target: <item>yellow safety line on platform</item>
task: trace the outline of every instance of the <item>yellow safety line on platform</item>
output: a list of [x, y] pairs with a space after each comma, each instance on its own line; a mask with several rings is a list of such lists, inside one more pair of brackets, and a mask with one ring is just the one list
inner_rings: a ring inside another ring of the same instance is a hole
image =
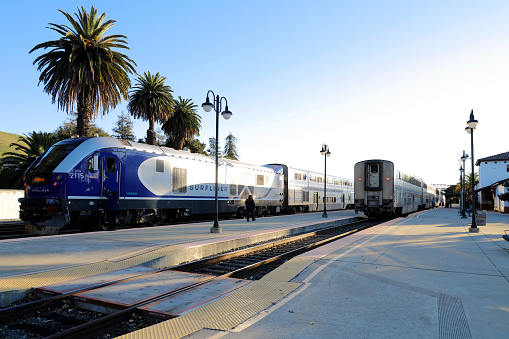
[[231, 294], [183, 315], [137, 331], [116, 338], [119, 339], [135, 339], [180, 338], [205, 328], [226, 331], [235, 327], [274, 304], [302, 285], [302, 283], [288, 282], [313, 262], [313, 258], [294, 258], [261, 279], [238, 290]]
[[168, 246], [159, 249], [114, 262], [109, 261], [105, 261], [53, 270], [29, 274], [12, 277], [0, 278], [0, 293], [11, 291], [20, 291], [29, 289], [35, 287], [39, 287], [76, 279], [92, 275], [100, 274], [131, 267], [172, 254], [185, 248], [181, 246]]

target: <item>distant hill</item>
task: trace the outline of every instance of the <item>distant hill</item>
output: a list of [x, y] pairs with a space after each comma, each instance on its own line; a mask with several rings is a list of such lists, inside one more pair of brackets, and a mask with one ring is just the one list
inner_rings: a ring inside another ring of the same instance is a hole
[[4, 153], [7, 152], [12, 151], [10, 152], [15, 151], [14, 149], [9, 147], [10, 143], [17, 142], [20, 135], [3, 132], [0, 132], [0, 158], [2, 158]]

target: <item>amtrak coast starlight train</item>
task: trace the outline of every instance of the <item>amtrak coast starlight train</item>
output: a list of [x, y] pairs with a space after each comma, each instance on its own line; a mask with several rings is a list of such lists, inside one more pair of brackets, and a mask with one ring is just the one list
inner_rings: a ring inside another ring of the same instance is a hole
[[438, 193], [439, 191], [432, 186], [427, 184], [420, 178], [395, 170], [394, 165], [391, 161], [383, 160], [367, 160], [356, 163], [354, 167], [354, 180], [355, 210], [364, 212], [367, 217], [375, 217], [381, 215], [393, 215], [398, 216], [432, 207], [432, 198], [436, 202], [439, 198]]
[[[74, 226], [85, 228], [97, 228], [102, 224], [105, 202], [104, 189], [118, 192], [120, 199], [119, 223], [158, 222], [196, 215], [213, 214], [215, 210], [215, 159], [209, 156], [107, 137], [70, 138], [55, 144], [38, 158], [25, 173], [25, 197], [20, 200], [20, 218], [36, 228]], [[251, 194], [255, 198], [258, 215], [318, 210], [323, 208], [323, 175], [278, 164], [259, 166], [226, 159], [219, 159], [218, 190], [219, 213], [224, 216], [243, 216], [245, 199]], [[340, 209], [353, 206], [353, 180], [327, 175], [327, 209]]]

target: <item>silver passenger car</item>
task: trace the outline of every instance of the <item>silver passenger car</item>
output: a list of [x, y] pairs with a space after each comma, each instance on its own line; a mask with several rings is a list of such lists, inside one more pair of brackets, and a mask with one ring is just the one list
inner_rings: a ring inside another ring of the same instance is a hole
[[436, 199], [436, 190], [433, 186], [426, 184], [421, 178], [395, 170], [394, 165], [391, 161], [376, 159], [372, 160], [367, 160], [356, 163], [354, 169], [354, 190], [355, 208], [356, 212], [360, 211], [369, 217], [374, 217], [382, 215], [393, 215], [397, 216], [421, 210], [432, 207], [432, 199]]

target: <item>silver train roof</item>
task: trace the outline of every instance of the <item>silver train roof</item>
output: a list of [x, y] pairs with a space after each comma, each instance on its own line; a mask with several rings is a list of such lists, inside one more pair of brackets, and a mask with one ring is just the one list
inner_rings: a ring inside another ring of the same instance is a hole
[[[215, 157], [181, 150], [177, 150], [168, 147], [151, 145], [124, 140], [117, 139], [112, 137], [95, 137], [88, 138], [79, 145], [55, 168], [55, 172], [59, 172], [63, 173], [70, 172], [80, 162], [86, 157], [99, 150], [103, 149], [112, 148], [132, 150], [154, 154], [162, 156], [169, 156], [193, 159], [202, 159], [200, 160], [215, 163]], [[233, 160], [223, 158], [219, 158], [219, 165], [239, 166], [249, 168], [255, 169], [260, 171], [273, 172], [269, 167], [255, 165]]]

